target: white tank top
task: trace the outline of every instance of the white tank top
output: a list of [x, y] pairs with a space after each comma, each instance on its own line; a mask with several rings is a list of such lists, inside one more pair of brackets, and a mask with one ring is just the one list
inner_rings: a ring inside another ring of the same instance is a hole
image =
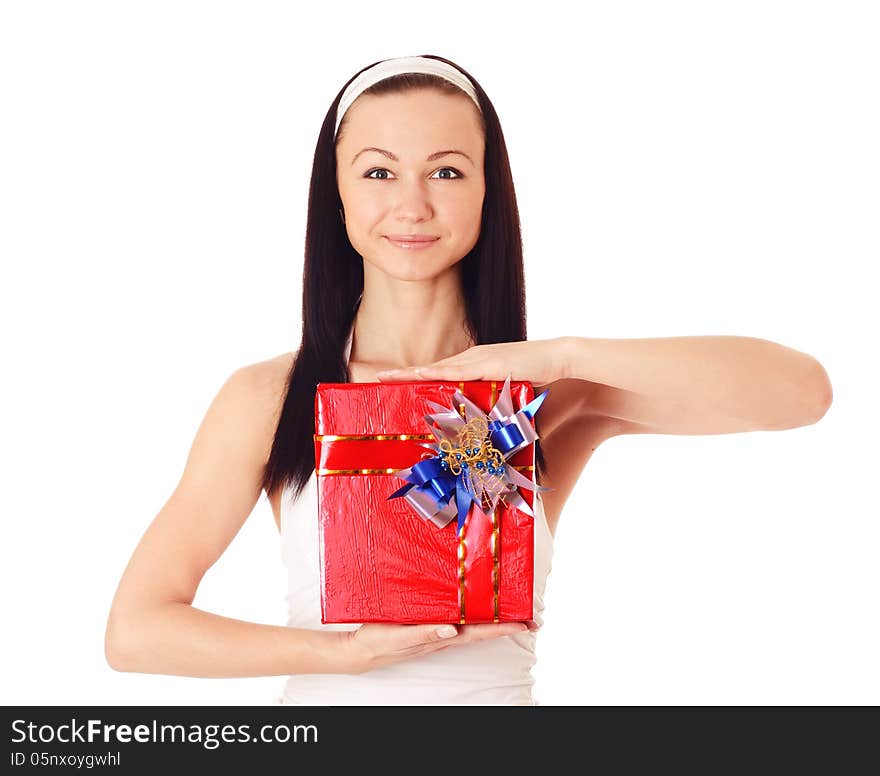
[[[536, 632], [526, 632], [448, 648], [381, 667], [359, 674], [297, 674], [289, 676], [275, 704], [327, 706], [352, 705], [540, 705], [533, 694]], [[281, 495], [281, 557], [288, 571], [287, 627], [321, 630], [357, 630], [359, 623], [321, 623], [317, 487], [314, 472], [297, 500], [288, 486]], [[535, 497], [533, 618], [538, 625], [543, 625], [544, 595], [547, 577], [551, 569], [553, 542], [539, 493]], [[351, 333], [346, 348], [346, 360], [351, 350]]]

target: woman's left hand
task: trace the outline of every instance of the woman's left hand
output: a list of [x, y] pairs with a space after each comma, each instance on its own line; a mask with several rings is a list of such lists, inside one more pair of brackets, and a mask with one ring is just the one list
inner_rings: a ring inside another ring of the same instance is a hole
[[457, 382], [462, 381], [497, 380], [504, 381], [509, 375], [512, 381], [529, 381], [535, 386], [547, 385], [566, 376], [566, 337], [551, 339], [487, 344], [474, 346], [458, 354], [427, 365], [378, 372], [376, 376], [381, 381], [431, 380]]

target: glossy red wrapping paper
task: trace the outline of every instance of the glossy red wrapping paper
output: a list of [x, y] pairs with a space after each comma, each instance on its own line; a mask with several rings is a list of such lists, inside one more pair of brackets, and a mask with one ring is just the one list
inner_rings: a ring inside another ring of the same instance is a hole
[[[488, 414], [503, 386], [503, 381], [440, 382], [416, 381], [379, 383], [318, 383], [315, 401], [315, 443], [318, 507], [322, 623], [392, 622], [397, 623], [472, 623], [533, 619], [534, 517], [499, 502], [494, 514], [486, 515], [473, 503], [460, 538], [454, 519], [443, 528], [421, 518], [403, 497], [386, 499], [407, 482], [392, 472], [405, 469], [433, 453], [421, 445], [435, 442], [425, 417], [433, 412], [426, 399], [451, 408], [456, 389]], [[534, 447], [531, 443], [507, 460], [524, 476], [534, 482]], [[514, 410], [520, 410], [535, 396], [531, 382], [510, 382]], [[530, 508], [534, 508], [534, 492], [520, 487], [519, 492]]]

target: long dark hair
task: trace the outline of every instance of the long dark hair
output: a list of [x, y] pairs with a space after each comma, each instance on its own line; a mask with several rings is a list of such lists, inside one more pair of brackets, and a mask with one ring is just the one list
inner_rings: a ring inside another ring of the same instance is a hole
[[[261, 487], [269, 494], [280, 484], [291, 485], [297, 498], [315, 470], [314, 443], [314, 399], [318, 382], [351, 382], [344, 351], [364, 285], [362, 258], [349, 242], [339, 211], [342, 205], [336, 182], [336, 142], [345, 130], [345, 116], [334, 138], [336, 112], [340, 97], [357, 72], [336, 96], [325, 117], [316, 146], [310, 183], [304, 260], [301, 344], [287, 377], [284, 401]], [[439, 56], [423, 55], [450, 64], [471, 79], [478, 97], [485, 140], [484, 170], [485, 187], [480, 234], [474, 248], [461, 260], [463, 291], [467, 315], [465, 324], [474, 344], [523, 341], [527, 339], [526, 306], [520, 221], [506, 144], [494, 107], [476, 80], [456, 64]], [[449, 94], [464, 94], [456, 85], [436, 75], [409, 73], [388, 77], [362, 92], [377, 95], [430, 88]], [[542, 474], [546, 468], [540, 444], [536, 443], [537, 473]]]

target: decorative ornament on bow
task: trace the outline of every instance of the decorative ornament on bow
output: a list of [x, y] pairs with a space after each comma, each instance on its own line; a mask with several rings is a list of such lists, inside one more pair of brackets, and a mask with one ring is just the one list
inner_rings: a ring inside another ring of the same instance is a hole
[[[516, 471], [506, 460], [536, 440], [538, 436], [531, 422], [548, 393], [548, 388], [519, 411], [514, 412], [510, 389], [510, 374], [496, 403], [488, 415], [458, 390], [453, 394], [453, 405], [451, 409], [427, 400], [436, 413], [424, 416], [437, 442], [421, 445], [433, 451], [434, 455], [395, 474], [409, 483], [390, 495], [387, 500], [404, 496], [420, 517], [443, 529], [457, 514], [457, 535], [460, 536], [472, 502], [476, 503], [484, 514], [491, 514], [499, 500], [533, 517], [534, 513], [518, 491], [519, 487], [539, 492], [554, 490], [536, 484]], [[466, 410], [464, 419], [455, 408], [462, 404]]]

